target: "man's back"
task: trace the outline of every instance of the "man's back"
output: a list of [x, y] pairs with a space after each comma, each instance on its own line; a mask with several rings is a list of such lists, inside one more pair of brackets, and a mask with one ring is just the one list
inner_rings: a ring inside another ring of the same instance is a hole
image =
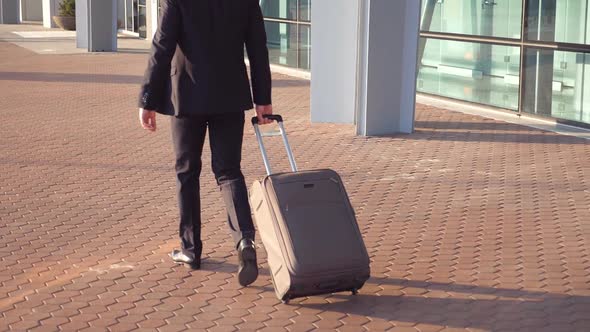
[[246, 69], [244, 63], [244, 45], [246, 45], [252, 66], [254, 102], [263, 105], [270, 104], [270, 73], [268, 69], [268, 54], [263, 20], [257, 0], [165, 0], [162, 4], [160, 27], [154, 38], [152, 56], [146, 74], [140, 106], [150, 105], [162, 113], [172, 113], [166, 103], [169, 92], [164, 81], [168, 81], [167, 72], [171, 77], [171, 98], [175, 115], [217, 113], [235, 111], [241, 111], [252, 108], [252, 101]]
[[[202, 167], [202, 153], [207, 132], [211, 150], [211, 165], [225, 202], [229, 225], [238, 255], [239, 266], [237, 273], [239, 285], [246, 286], [254, 282], [258, 276], [258, 269], [255, 245], [255, 229], [248, 200], [248, 192], [241, 168], [241, 158], [245, 120], [244, 110], [252, 109], [252, 98], [256, 104], [256, 113], [261, 124], [271, 122], [265, 116], [272, 114], [271, 95], [271, 79], [263, 17], [257, 0], [162, 0], [160, 25], [155, 36], [140, 98], [140, 120], [143, 128], [152, 132], [156, 131], [156, 112], [176, 115], [170, 122], [175, 153], [180, 224], [179, 230], [180, 248], [169, 254], [174, 262], [186, 264], [195, 269], [200, 268], [203, 245], [201, 238], [200, 174]], [[244, 44], [250, 57], [252, 80], [252, 96], [244, 61]], [[171, 99], [173, 107], [166, 106]]]

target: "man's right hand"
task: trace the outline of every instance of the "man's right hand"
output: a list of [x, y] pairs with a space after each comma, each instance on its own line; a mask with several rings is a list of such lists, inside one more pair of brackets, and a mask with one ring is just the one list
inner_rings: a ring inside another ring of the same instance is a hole
[[139, 110], [139, 119], [142, 126], [145, 129], [152, 132], [156, 131], [156, 112], [152, 110], [148, 110], [141, 108]]
[[256, 105], [256, 113], [258, 118], [259, 124], [264, 125], [264, 124], [268, 124], [272, 122], [272, 120], [263, 117], [263, 115], [271, 115], [273, 112], [272, 105]]

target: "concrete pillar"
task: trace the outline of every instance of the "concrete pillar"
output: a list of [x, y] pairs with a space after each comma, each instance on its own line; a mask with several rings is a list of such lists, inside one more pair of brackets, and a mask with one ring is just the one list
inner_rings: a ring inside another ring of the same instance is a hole
[[363, 136], [402, 133], [412, 133], [414, 125], [414, 117], [418, 46], [420, 19], [420, 1], [410, 0], [323, 0], [312, 2], [312, 44], [314, 48], [312, 55], [312, 71], [311, 110], [312, 122], [327, 122], [356, 123], [358, 134]]
[[20, 0], [0, 0], [0, 24], [20, 24]]
[[359, 3], [364, 0], [317, 0], [312, 2], [312, 8], [311, 13], [312, 17], [311, 42], [313, 49], [311, 53], [311, 121], [315, 123], [327, 122], [332, 123], [355, 123], [358, 61], [358, 37], [360, 9]]
[[88, 4], [89, 0], [76, 0], [75, 2], [76, 6], [75, 11], [76, 9], [76, 38], [77, 48], [88, 48]]
[[87, 48], [89, 52], [109, 52], [117, 50], [117, 5], [116, 0], [76, 0], [76, 24], [77, 48]]
[[54, 16], [58, 15], [59, 5], [59, 4], [58, 0], [42, 0], [43, 14], [43, 26], [46, 28], [56, 28], [57, 26], [53, 20], [53, 16]]

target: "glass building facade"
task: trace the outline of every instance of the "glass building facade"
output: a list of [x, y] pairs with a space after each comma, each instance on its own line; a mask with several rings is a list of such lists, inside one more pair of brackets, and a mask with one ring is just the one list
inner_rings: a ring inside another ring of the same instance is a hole
[[[311, 0], [258, 0], [263, 13], [268, 42], [269, 55], [271, 63], [294, 68], [306, 70], [310, 70], [311, 52]], [[160, 11], [160, 0], [157, 0], [157, 10], [158, 16]], [[133, 0], [119, 0], [120, 3], [132, 1]], [[123, 5], [119, 6], [124, 9]], [[145, 0], [141, 0], [144, 4]]]
[[267, 34], [269, 53], [271, 63], [306, 70], [310, 70], [311, 52], [311, 0], [260, 0], [260, 5], [265, 17], [265, 26]]
[[580, 126], [590, 126], [590, 27], [588, 19], [590, 12], [590, 2], [585, 0], [422, 0], [421, 37], [419, 55], [418, 91], [507, 109], [517, 112], [537, 115]]
[[[422, 0], [422, 12], [418, 58], [419, 68], [417, 86], [419, 92], [512, 110], [520, 114], [524, 113], [552, 119], [577, 126], [590, 127], [590, 0]], [[311, 70], [311, 0], [259, 0], [264, 15], [271, 63], [306, 70]], [[125, 28], [142, 34], [142, 6], [146, 0], [118, 0], [127, 14], [121, 21]]]
[[117, 15], [117, 19], [118, 29], [133, 33], [142, 38], [147, 38], [146, 22], [147, 18], [147, 5], [146, 0], [118, 0]]

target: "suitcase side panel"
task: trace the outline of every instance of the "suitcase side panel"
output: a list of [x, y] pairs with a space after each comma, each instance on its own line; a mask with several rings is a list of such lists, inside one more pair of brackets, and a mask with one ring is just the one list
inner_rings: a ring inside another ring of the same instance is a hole
[[271, 210], [271, 206], [263, 187], [260, 181], [257, 181], [252, 184], [250, 195], [250, 202], [254, 216], [254, 220], [257, 226], [259, 235], [264, 245], [267, 256], [268, 263], [276, 295], [281, 300], [291, 287], [291, 279], [281, 247], [282, 240], [276, 229], [276, 222], [274, 214]]

